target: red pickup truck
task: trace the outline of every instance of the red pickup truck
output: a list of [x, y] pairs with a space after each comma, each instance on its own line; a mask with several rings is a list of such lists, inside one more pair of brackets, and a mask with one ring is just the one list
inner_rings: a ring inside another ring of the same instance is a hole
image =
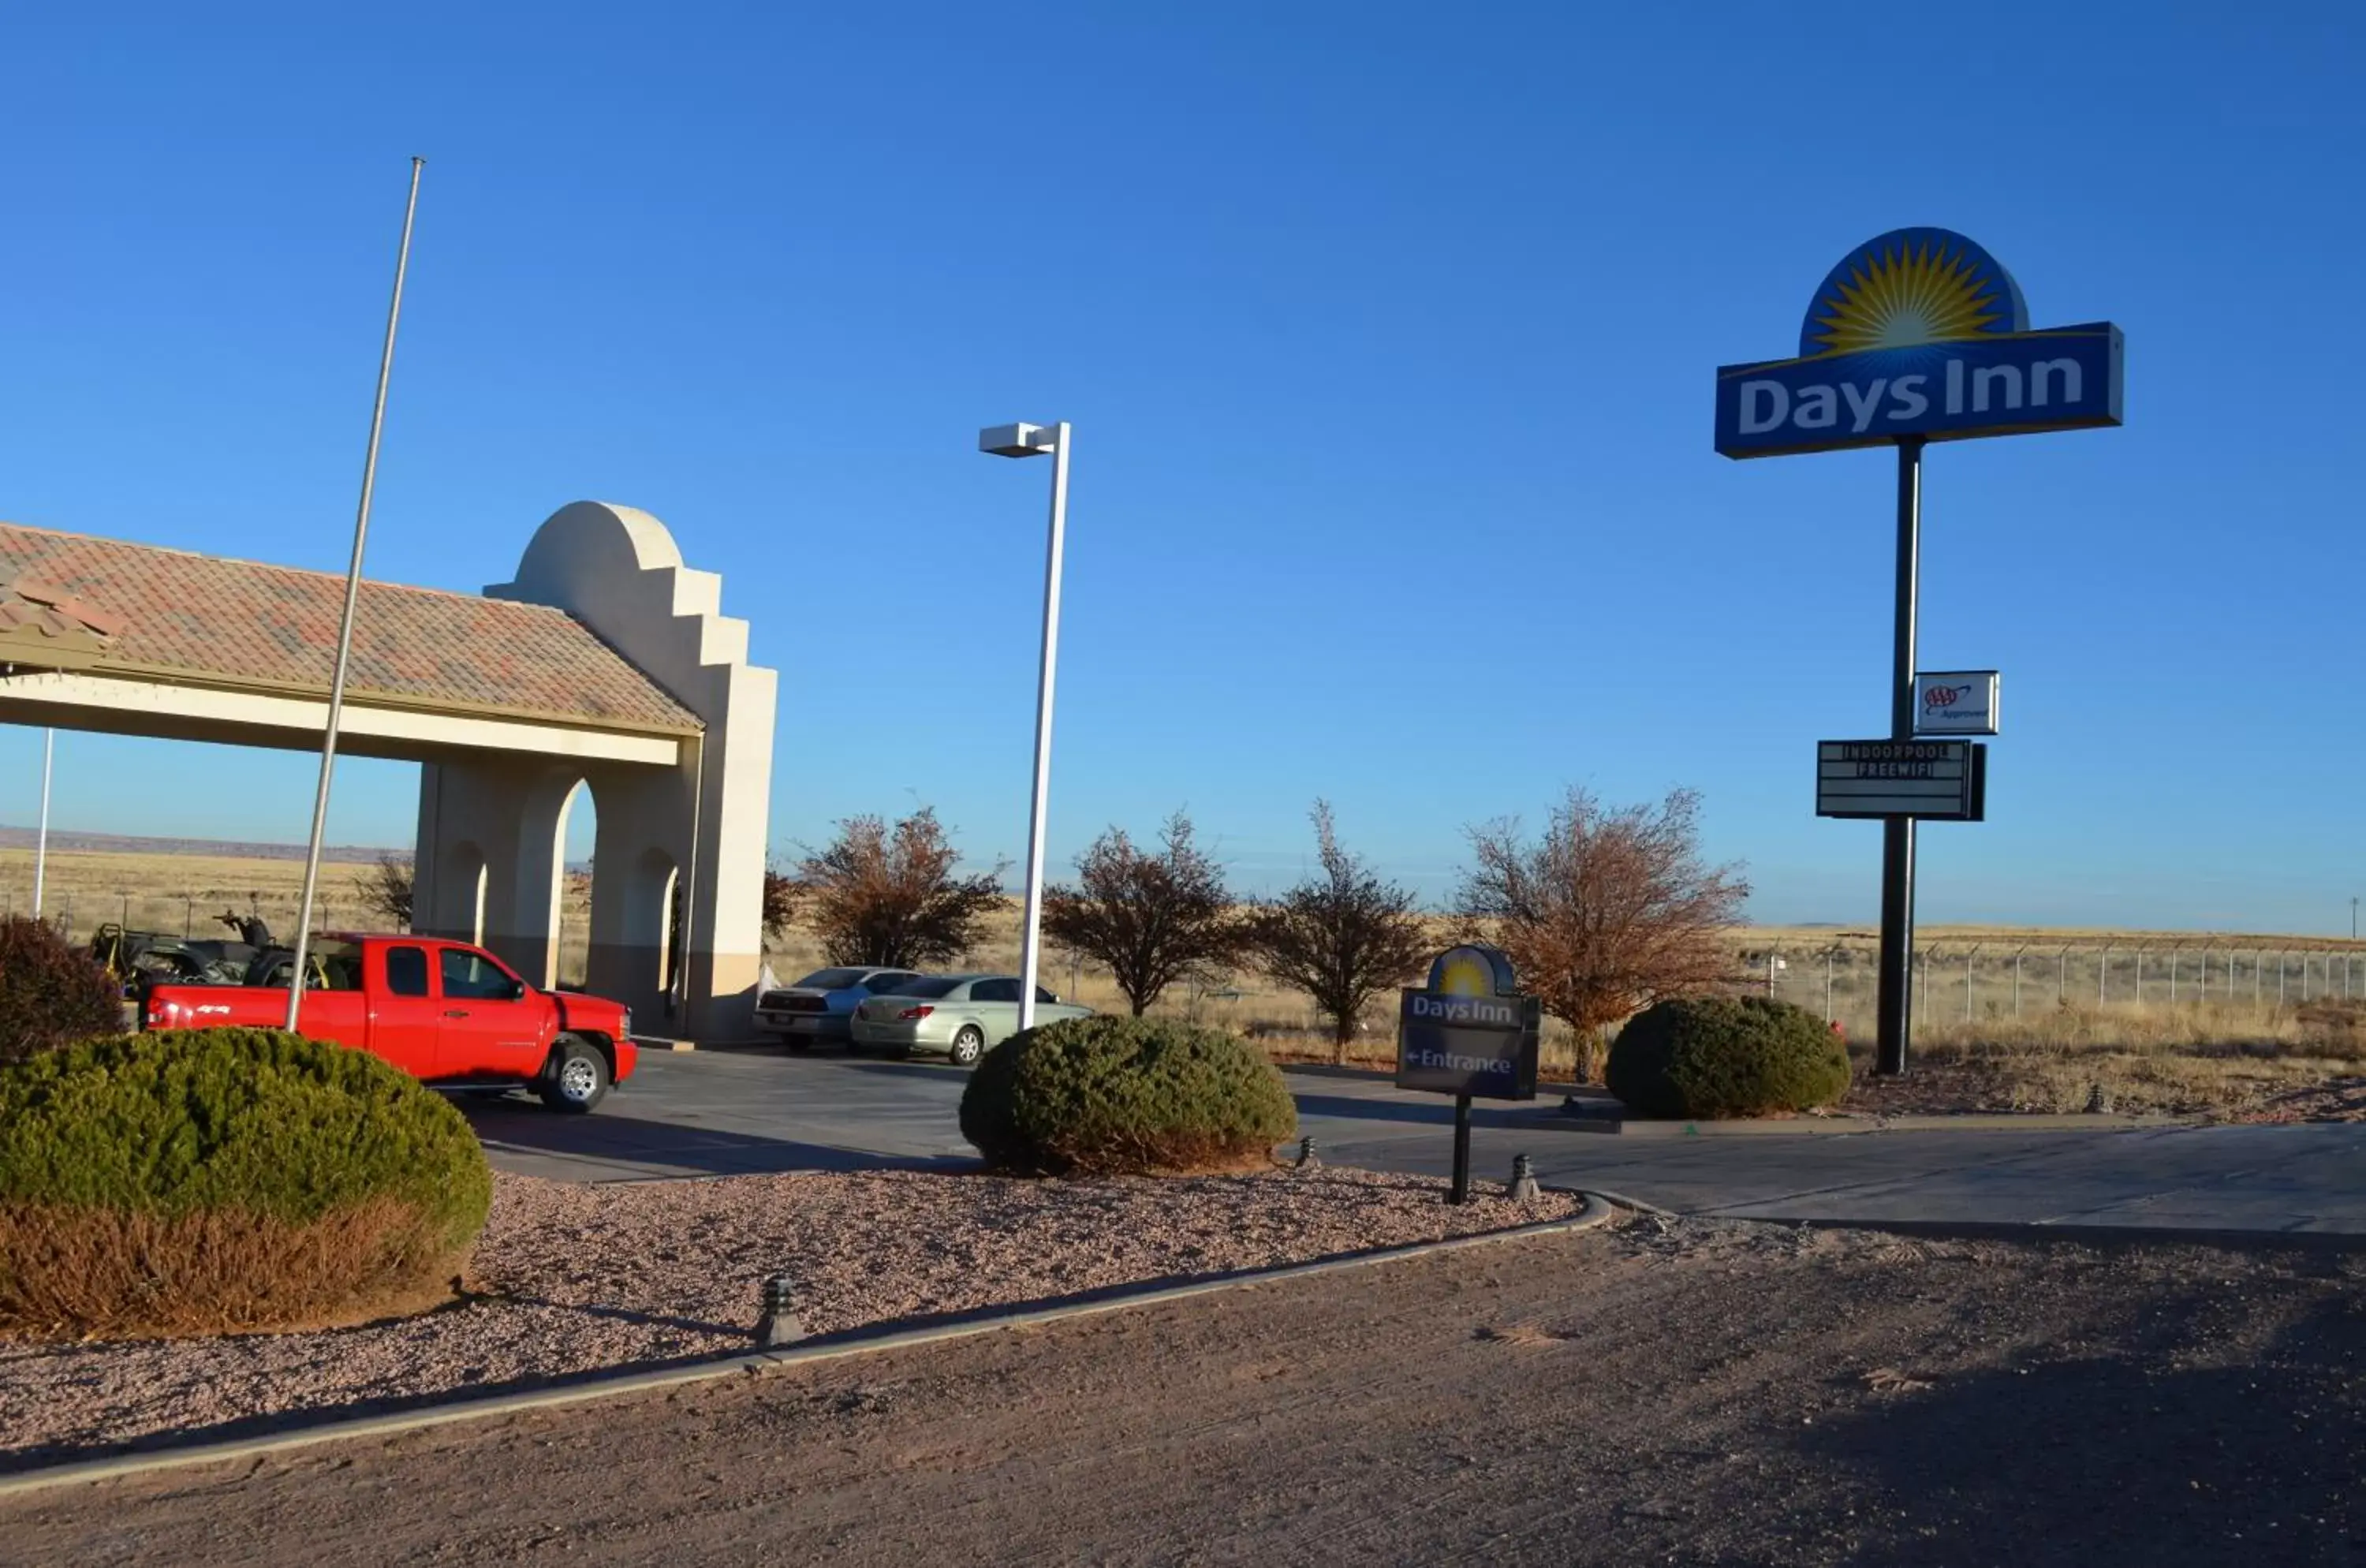
[[[298, 1031], [308, 1037], [371, 1052], [439, 1088], [529, 1087], [555, 1110], [588, 1112], [637, 1066], [628, 1011], [618, 1004], [582, 995], [537, 991], [483, 950], [466, 943], [418, 937], [363, 936], [325, 941], [310, 949]], [[289, 953], [262, 958], [245, 985], [157, 984], [144, 991], [140, 1007], [141, 1027], [152, 1030], [233, 1026], [277, 1028], [285, 1023]]]

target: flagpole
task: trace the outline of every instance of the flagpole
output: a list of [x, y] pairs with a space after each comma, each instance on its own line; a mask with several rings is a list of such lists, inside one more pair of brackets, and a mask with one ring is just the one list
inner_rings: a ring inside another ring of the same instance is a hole
[[387, 398], [423, 159], [414, 156], [374, 403], [334, 663], [295, 940], [285, 1026], [291, 1032], [297, 1029], [304, 987], [311, 922], [350, 658], [352, 638]]

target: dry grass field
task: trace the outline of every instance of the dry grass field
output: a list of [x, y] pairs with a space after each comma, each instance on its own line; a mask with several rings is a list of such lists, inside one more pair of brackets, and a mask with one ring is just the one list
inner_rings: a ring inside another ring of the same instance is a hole
[[[2078, 1111], [2101, 1094], [2119, 1110], [2245, 1111], [2291, 1092], [2366, 1073], [2366, 944], [2303, 937], [1937, 926], [1919, 932], [1915, 1080], [1909, 1086], [1862, 1086], [1854, 1099], [1871, 1108]], [[51, 852], [46, 908], [83, 938], [102, 922], [208, 936], [223, 908], [255, 909], [282, 935], [291, 931], [302, 877], [300, 861], [185, 854]], [[1731, 935], [1736, 988], [1764, 990], [1840, 1021], [1862, 1060], [1873, 1036], [1876, 944], [1870, 930], [1740, 928]], [[1307, 999], [1245, 970], [1176, 987], [1154, 1010], [1234, 1029], [1259, 1041], [1278, 1061], [1332, 1060], [1333, 1046]], [[1058, 949], [1047, 953], [1042, 981], [1065, 997], [1111, 1011], [1126, 1005], [1106, 972]], [[321, 928], [374, 928], [357, 887], [367, 865], [345, 862], [322, 869]], [[562, 911], [561, 982], [580, 984], [588, 938], [589, 878], [574, 877]], [[1013, 970], [1019, 962], [1016, 905], [1000, 913], [963, 966]], [[1372, 1009], [1348, 1059], [1375, 1067], [1392, 1061], [1394, 1001], [1384, 997]], [[826, 961], [812, 934], [797, 929], [772, 945], [768, 957], [778, 978], [791, 981]], [[0, 849], [0, 909], [19, 913], [30, 906], [31, 852]], [[1567, 1082], [1578, 1060], [1571, 1032], [1549, 1020], [1544, 1044], [1545, 1077]], [[1435, 933], [1441, 948], [1462, 934], [1441, 918]]]

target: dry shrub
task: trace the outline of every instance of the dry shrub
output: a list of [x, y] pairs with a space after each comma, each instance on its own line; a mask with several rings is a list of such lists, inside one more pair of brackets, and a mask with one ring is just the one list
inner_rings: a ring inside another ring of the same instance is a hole
[[475, 1134], [450, 1103], [391, 1065], [367, 1055], [270, 1030], [170, 1031], [89, 1042], [0, 1070], [0, 1333], [89, 1335], [130, 1327], [258, 1328], [386, 1310], [391, 1300], [430, 1300], [486, 1223], [491, 1175]]
[[1260, 1163], [1296, 1129], [1295, 1105], [1275, 1067], [1237, 1035], [1169, 1021], [1098, 1015], [1056, 1022], [1021, 1032], [986, 1054], [965, 1088], [959, 1118], [963, 1135], [996, 1167], [1013, 1171], [1058, 1175], [1155, 1174], [1236, 1169]]
[[36, 1337], [204, 1334], [253, 1329], [327, 1326], [422, 1309], [446, 1298], [468, 1250], [451, 1248], [445, 1224], [415, 1204], [382, 1198], [299, 1223], [242, 1211], [200, 1211], [174, 1215], [138, 1211], [20, 1202], [0, 1203], [0, 1331]]

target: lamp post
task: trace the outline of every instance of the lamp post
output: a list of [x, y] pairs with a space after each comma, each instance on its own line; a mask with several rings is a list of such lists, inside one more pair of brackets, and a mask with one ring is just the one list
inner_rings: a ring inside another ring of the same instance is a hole
[[1022, 423], [988, 428], [979, 434], [980, 451], [1010, 458], [1048, 455], [1053, 457], [1052, 479], [1031, 810], [1022, 918], [1019, 1022], [1021, 1030], [1032, 1027], [1035, 1019], [1045, 829], [1067, 487], [1072, 434], [1072, 426], [1064, 421], [1049, 427]]

